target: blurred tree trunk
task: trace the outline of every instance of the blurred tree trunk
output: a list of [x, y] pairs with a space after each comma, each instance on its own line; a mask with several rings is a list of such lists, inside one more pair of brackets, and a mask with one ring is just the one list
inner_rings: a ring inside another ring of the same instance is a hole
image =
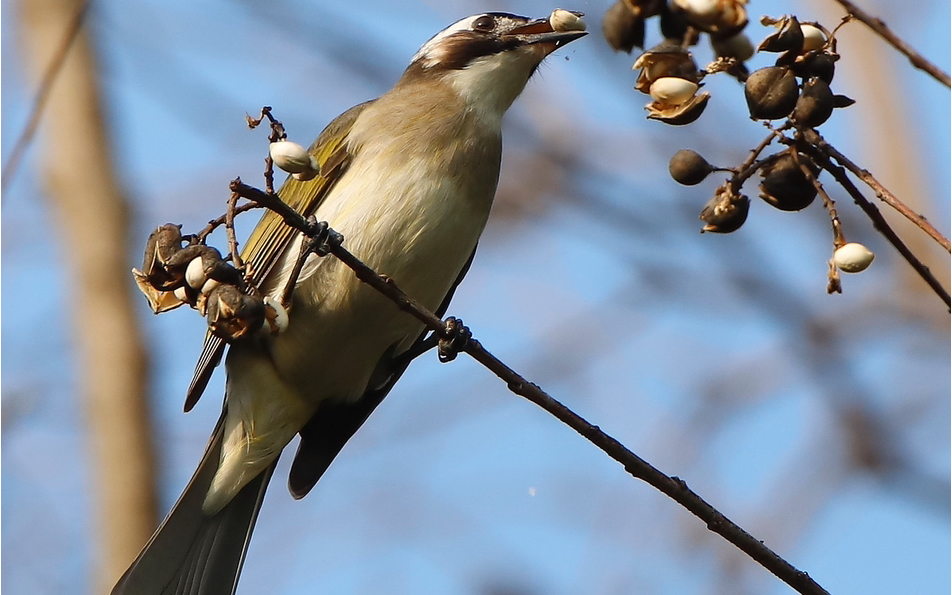
[[[151, 535], [157, 514], [150, 421], [146, 396], [147, 362], [133, 306], [132, 282], [127, 261], [129, 209], [114, 174], [108, 135], [104, 124], [95, 56], [84, 27], [75, 39], [52, 88], [43, 114], [35, 156], [55, 217], [55, 231], [62, 246], [69, 287], [65, 301], [72, 317], [72, 336], [77, 362], [79, 392], [85, 400], [91, 460], [96, 473], [97, 516], [102, 555], [94, 592], [107, 591]], [[40, 80], [82, 5], [82, 0], [24, 0], [20, 3], [25, 31], [21, 40], [33, 79]]]

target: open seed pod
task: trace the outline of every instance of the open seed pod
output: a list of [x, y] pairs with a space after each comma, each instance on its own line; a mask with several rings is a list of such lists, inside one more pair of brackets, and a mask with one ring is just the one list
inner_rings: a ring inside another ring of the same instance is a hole
[[259, 297], [246, 295], [232, 285], [222, 284], [213, 289], [208, 295], [205, 302], [205, 309], [208, 325], [212, 333], [228, 342], [233, 342], [259, 330], [265, 319], [265, 308], [264, 301]]
[[671, 77], [684, 79], [696, 83], [700, 82], [700, 72], [690, 53], [678, 45], [664, 43], [642, 53], [634, 63], [633, 69], [641, 69], [635, 87], [639, 91], [646, 94], [650, 94], [650, 89], [653, 82], [660, 78]]
[[147, 240], [141, 273], [142, 280], [150, 284], [159, 291], [170, 291], [182, 283], [184, 272], [176, 276], [167, 269], [167, 264], [173, 256], [182, 249], [181, 225], [165, 224], [152, 232]]
[[[801, 169], [797, 162], [789, 152], [785, 152], [761, 170], [762, 180], [760, 186], [762, 199], [779, 210], [788, 211], [799, 211], [810, 205], [814, 200], [817, 194], [816, 188], [812, 182]], [[815, 176], [819, 173], [819, 169], [806, 155], [800, 155], [798, 160], [808, 166]]]
[[750, 199], [742, 194], [734, 194], [729, 183], [725, 183], [716, 190], [714, 196], [704, 207], [699, 217], [705, 224], [701, 232], [730, 233], [735, 231], [743, 225], [749, 215]]
[[670, 105], [657, 102], [650, 103], [646, 107], [649, 113], [647, 118], [658, 120], [671, 125], [684, 125], [689, 124], [698, 119], [703, 112], [710, 98], [710, 93], [704, 92], [699, 95], [696, 95], [687, 101], [679, 105]]
[[796, 55], [802, 52], [804, 41], [804, 35], [799, 22], [795, 15], [785, 15], [779, 19], [773, 19], [769, 17], [763, 17], [761, 23], [766, 26], [774, 25], [777, 30], [762, 41], [756, 50], [761, 51], [780, 53], [791, 52]]

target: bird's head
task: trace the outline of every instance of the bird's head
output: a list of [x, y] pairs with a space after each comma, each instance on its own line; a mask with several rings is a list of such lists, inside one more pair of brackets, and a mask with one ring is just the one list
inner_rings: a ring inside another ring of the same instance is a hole
[[549, 18], [533, 19], [506, 13], [490, 12], [467, 17], [451, 25], [427, 41], [414, 56], [401, 82], [437, 82], [450, 85], [470, 104], [502, 115], [520, 93], [528, 80], [546, 56], [567, 43], [586, 35], [584, 30], [554, 30]]

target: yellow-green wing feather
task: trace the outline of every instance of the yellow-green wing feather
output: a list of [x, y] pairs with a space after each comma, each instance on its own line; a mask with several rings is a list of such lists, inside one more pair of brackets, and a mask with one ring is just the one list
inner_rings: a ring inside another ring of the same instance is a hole
[[[346, 170], [353, 156], [348, 150], [347, 139], [354, 122], [360, 114], [372, 101], [368, 101], [352, 108], [340, 115], [325, 128], [309, 149], [320, 166], [319, 175], [309, 181], [302, 181], [289, 177], [278, 192], [283, 201], [306, 217], [311, 216]], [[284, 223], [280, 216], [271, 211], [266, 211], [246, 243], [242, 252], [242, 259], [252, 270], [252, 282], [260, 284], [291, 243], [296, 231]], [[225, 348], [224, 342], [209, 332], [206, 336], [202, 351], [186, 396], [185, 411], [189, 411], [200, 398], [214, 369], [220, 361]]]
[[[312, 215], [347, 167], [352, 156], [348, 151], [346, 140], [356, 118], [371, 102], [365, 102], [347, 111], [329, 124], [308, 150], [320, 165], [320, 174], [308, 181], [300, 181], [290, 176], [278, 192], [282, 200], [304, 216]], [[296, 231], [285, 224], [279, 215], [272, 211], [266, 211], [246, 243], [241, 257], [252, 269], [254, 283], [260, 283], [290, 243]]]

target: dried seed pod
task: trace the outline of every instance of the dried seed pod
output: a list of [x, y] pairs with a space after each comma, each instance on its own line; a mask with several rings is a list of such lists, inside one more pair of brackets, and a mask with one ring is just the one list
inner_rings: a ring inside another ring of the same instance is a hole
[[829, 86], [824, 80], [815, 77], [805, 81], [798, 100], [791, 116], [797, 125], [804, 128], [812, 128], [822, 125], [830, 116], [835, 106], [834, 96]]
[[715, 195], [704, 207], [699, 218], [706, 223], [701, 232], [730, 233], [740, 228], [748, 217], [750, 202], [749, 198], [741, 194], [734, 194], [729, 183], [726, 183], [715, 191]]
[[147, 240], [145, 249], [141, 274], [144, 275], [144, 280], [160, 291], [173, 290], [181, 281], [181, 277], [176, 278], [166, 269], [166, 265], [173, 255], [182, 249], [181, 225], [165, 224], [152, 232]]
[[222, 284], [212, 290], [206, 298], [205, 309], [209, 328], [213, 334], [228, 342], [232, 342], [255, 332], [262, 327], [265, 317], [265, 306], [261, 298], [244, 294], [235, 287], [231, 285]]
[[770, 120], [784, 118], [789, 115], [796, 105], [799, 93], [796, 78], [788, 67], [773, 66], [760, 69], [751, 73], [745, 84], [745, 95], [750, 113], [753, 118]]
[[[666, 2], [660, 14], [660, 29], [663, 36], [668, 42], [681, 45], [690, 26], [682, 11], [671, 9]], [[690, 45], [696, 44], [696, 35], [694, 40], [689, 40]]]
[[[796, 160], [786, 151], [761, 170], [762, 180], [760, 186], [762, 199], [769, 204], [780, 210], [787, 211], [799, 211], [810, 205], [817, 195], [817, 190], [813, 183], [802, 170]], [[816, 176], [820, 171], [806, 155], [799, 155], [800, 162], [806, 164]]]
[[704, 92], [679, 105], [668, 105], [655, 102], [649, 104], [645, 107], [649, 111], [648, 118], [658, 120], [670, 125], [684, 125], [689, 124], [698, 119], [703, 112], [710, 97], [710, 93]]
[[703, 181], [709, 174], [716, 170], [714, 167], [695, 151], [687, 149], [683, 149], [678, 151], [674, 154], [669, 162], [669, 172], [674, 180], [683, 185], [691, 186], [696, 185]]
[[549, 22], [552, 29], [557, 32], [578, 31], [586, 31], [586, 25], [582, 19], [583, 13], [565, 10], [558, 8], [550, 13]]
[[172, 291], [168, 291], [158, 290], [149, 280], [148, 276], [137, 269], [133, 269], [132, 271], [136, 284], [140, 291], [146, 298], [150, 307], [156, 315], [177, 308], [184, 303], [176, 297]]
[[804, 41], [804, 36], [799, 22], [794, 15], [786, 15], [777, 20], [769, 17], [763, 17], [761, 23], [766, 26], [773, 25], [778, 30], [765, 38], [758, 47], [758, 51], [763, 51], [779, 53], [790, 52], [797, 55], [802, 52]]
[[644, 18], [635, 15], [624, 0], [617, 0], [608, 10], [605, 14], [602, 21], [602, 32], [606, 40], [615, 51], [623, 51], [629, 54], [634, 47], [644, 47], [645, 25]]
[[751, 41], [745, 33], [742, 32], [735, 35], [724, 38], [711, 36], [711, 44], [716, 57], [731, 58], [743, 62], [749, 59], [754, 55], [755, 51]]
[[806, 79], [813, 77], [817, 77], [830, 84], [833, 79], [835, 68], [835, 62], [839, 59], [839, 55], [823, 52], [810, 52], [799, 57], [793, 66], [794, 74], [799, 77]]
[[665, 43], [648, 50], [639, 56], [633, 65], [633, 69], [641, 69], [634, 89], [649, 95], [651, 84], [659, 78], [669, 77], [680, 78], [696, 83], [700, 81], [700, 71], [690, 54], [680, 46]]
[[848, 243], [834, 250], [833, 263], [842, 271], [848, 273], [856, 273], [864, 271], [874, 261], [875, 255], [870, 250], [860, 243]]

